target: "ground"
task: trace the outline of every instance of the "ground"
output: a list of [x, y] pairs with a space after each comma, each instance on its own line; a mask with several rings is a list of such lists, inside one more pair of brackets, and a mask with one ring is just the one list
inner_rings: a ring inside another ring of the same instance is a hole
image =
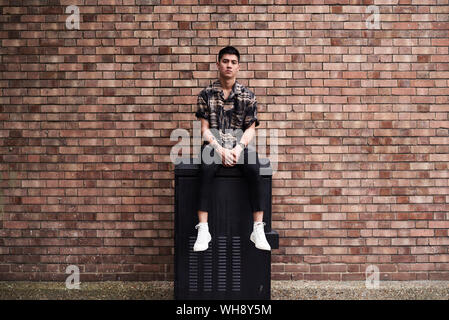
[[[342, 282], [324, 281], [272, 281], [271, 300], [364, 300], [390, 299], [401, 300], [449, 300], [449, 281], [381, 281], [378, 288], [367, 288], [364, 281], [346, 281]], [[67, 289], [64, 282], [44, 282], [2, 281], [0, 285], [0, 300], [69, 300], [73, 299], [82, 300], [169, 300], [174, 298], [173, 282], [165, 281], [137, 282], [88, 282], [80, 283], [80, 289]]]

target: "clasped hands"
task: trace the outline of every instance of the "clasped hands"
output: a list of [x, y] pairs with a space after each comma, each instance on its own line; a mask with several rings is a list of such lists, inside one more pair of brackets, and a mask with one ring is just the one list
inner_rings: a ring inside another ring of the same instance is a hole
[[218, 150], [218, 152], [222, 161], [222, 164], [226, 167], [231, 167], [237, 164], [239, 158], [243, 149], [240, 145], [236, 145], [233, 149], [228, 149], [220, 146]]

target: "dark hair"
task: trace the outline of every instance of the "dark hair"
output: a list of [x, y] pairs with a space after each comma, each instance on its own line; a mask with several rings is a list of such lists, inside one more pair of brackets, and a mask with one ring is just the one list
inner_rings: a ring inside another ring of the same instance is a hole
[[239, 61], [240, 60], [240, 56], [239, 52], [235, 47], [231, 46], [228, 46], [223, 48], [219, 51], [218, 60], [219, 61], [221, 61], [222, 56], [225, 54], [232, 54], [237, 56], [237, 60]]

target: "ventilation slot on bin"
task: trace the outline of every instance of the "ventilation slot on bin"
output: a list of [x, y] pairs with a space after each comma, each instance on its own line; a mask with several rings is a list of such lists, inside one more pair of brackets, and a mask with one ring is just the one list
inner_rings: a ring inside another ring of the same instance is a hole
[[240, 291], [241, 271], [241, 254], [240, 237], [232, 237], [232, 286], [231, 290], [234, 291]]
[[209, 242], [209, 247], [203, 254], [203, 291], [208, 292], [212, 291], [212, 252], [211, 243], [213, 242]]
[[227, 269], [227, 237], [223, 236], [219, 236], [218, 239], [218, 261], [217, 286], [217, 290], [220, 291], [226, 291], [226, 287], [227, 281], [226, 283]]
[[[198, 291], [198, 253], [194, 252], [193, 249], [189, 249], [188, 262], [188, 267], [189, 265], [188, 272], [188, 285], [189, 291], [194, 291], [194, 292]], [[193, 246], [196, 240], [196, 236], [191, 236], [193, 237], [189, 237], [189, 248], [193, 248]]]

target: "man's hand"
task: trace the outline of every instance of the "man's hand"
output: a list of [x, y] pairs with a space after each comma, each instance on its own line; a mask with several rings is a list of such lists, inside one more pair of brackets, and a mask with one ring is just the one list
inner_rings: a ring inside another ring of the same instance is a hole
[[233, 160], [232, 150], [230, 150], [226, 148], [221, 148], [221, 152], [220, 153], [223, 165], [227, 167], [230, 167], [234, 165]]
[[236, 165], [240, 157], [241, 153], [243, 150], [243, 149], [238, 143], [231, 151], [233, 158], [233, 164]]
[[238, 161], [242, 151], [243, 151], [243, 148], [239, 145], [238, 145], [231, 150], [227, 149], [224, 149], [224, 157], [221, 159], [224, 159], [223, 164], [228, 167], [231, 167], [237, 164]]
[[231, 167], [235, 165], [237, 163], [241, 150], [237, 149], [235, 148], [231, 150], [220, 146], [217, 151], [219, 154], [222, 161], [222, 164], [226, 167]]

